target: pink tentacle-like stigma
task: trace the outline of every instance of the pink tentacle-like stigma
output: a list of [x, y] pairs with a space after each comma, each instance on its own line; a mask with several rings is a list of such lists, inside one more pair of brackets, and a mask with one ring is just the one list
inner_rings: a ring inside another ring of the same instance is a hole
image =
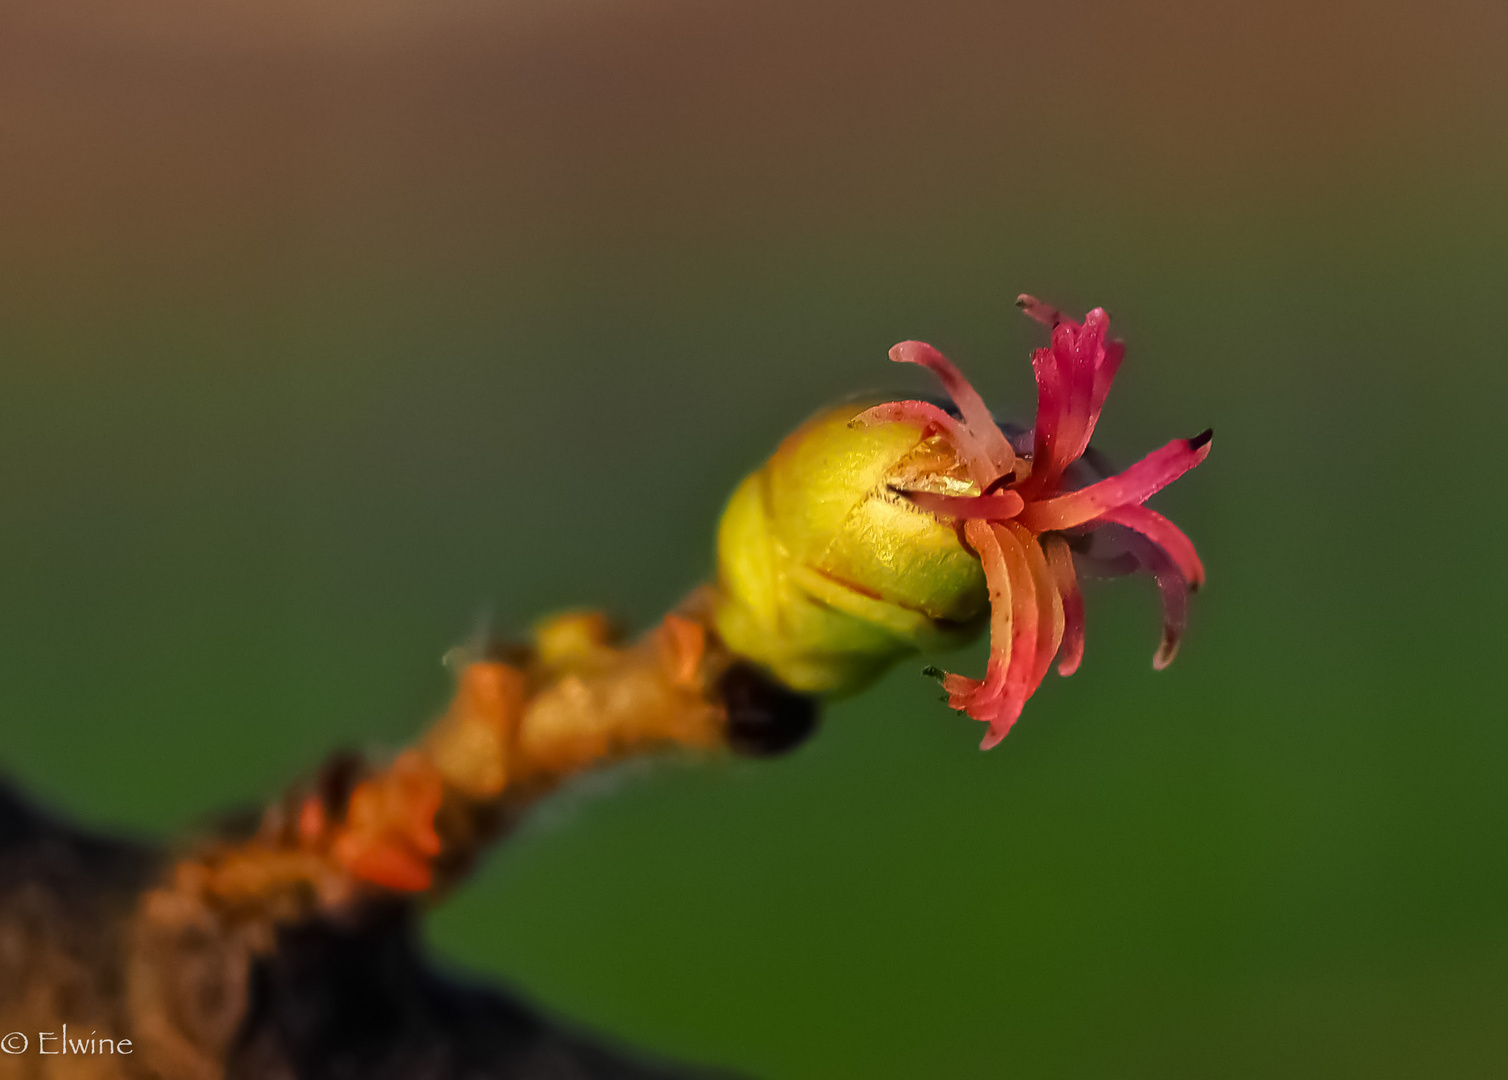
[[[873, 408], [856, 419], [858, 424], [902, 420], [919, 424], [948, 438], [982, 495], [960, 496], [892, 488], [923, 510], [961, 524], [964, 538], [981, 560], [991, 605], [989, 662], [983, 681], [952, 673], [942, 680], [952, 706], [989, 725], [980, 747], [987, 750], [1004, 738], [1056, 659], [1059, 675], [1074, 674], [1084, 656], [1085, 618], [1079, 571], [1092, 577], [1146, 570], [1157, 580], [1163, 611], [1163, 638], [1153, 663], [1160, 670], [1174, 659], [1187, 621], [1188, 595], [1204, 581], [1204, 568], [1187, 536], [1165, 518], [1142, 505], [1146, 499], [1203, 461], [1210, 451], [1211, 432], [1171, 442], [1120, 473], [1075, 490], [1064, 490], [1070, 467], [1085, 454], [1125, 351], [1122, 343], [1108, 338], [1108, 315], [1097, 307], [1080, 322], [1025, 294], [1017, 302], [1028, 316], [1051, 328], [1050, 345], [1033, 351], [1032, 364], [1039, 395], [1030, 461], [1018, 467], [1009, 442], [980, 397], [956, 367], [929, 345], [905, 341], [891, 350], [891, 360], [920, 364], [935, 373], [958, 407], [962, 421], [925, 402], [898, 402]], [[1101, 544], [1077, 539], [1104, 526], [1119, 526], [1107, 553]]]
[[1191, 590], [1189, 581], [1165, 549], [1139, 533], [1134, 533], [1127, 538], [1129, 544], [1153, 575], [1159, 591], [1163, 614], [1163, 637], [1153, 659], [1153, 670], [1162, 670], [1171, 664], [1176, 655], [1187, 623], [1188, 597]]
[[1068, 466], [1085, 452], [1125, 350], [1119, 341], [1106, 341], [1108, 315], [1098, 307], [1086, 315], [1083, 325], [1056, 315], [1050, 346], [1034, 351], [1033, 362], [1039, 397], [1032, 468], [1024, 487], [1033, 494], [1046, 491], [1057, 483]]
[[1064, 434], [1058, 448], [1059, 459], [1050, 463], [1058, 474], [1080, 456], [1086, 447], [1098, 414], [1093, 401], [1096, 370], [1101, 357], [1108, 321], [1102, 309], [1096, 309], [1087, 314], [1084, 324], [1069, 322], [1061, 323], [1053, 332], [1052, 348], [1065, 371], [1069, 391], [1063, 428]]
[[1033, 502], [1021, 515], [1021, 523], [1036, 532], [1069, 529], [1086, 523], [1117, 507], [1139, 504], [1200, 463], [1208, 455], [1212, 433], [1207, 431], [1191, 439], [1177, 439], [1149, 455], [1119, 474], [1070, 493]]
[[913, 423], [940, 434], [947, 440], [975, 478], [982, 476], [998, 477], [995, 464], [981, 442], [970, 429], [941, 408], [929, 402], [907, 400], [880, 404], [860, 413], [850, 424], [861, 426], [892, 422]]
[[1016, 517], [1026, 505], [1019, 494], [1011, 491], [982, 496], [954, 496], [918, 491], [899, 491], [909, 500], [919, 507], [932, 513], [961, 520], [983, 519], [994, 521], [1004, 521]]
[[1082, 593], [1079, 589], [1073, 555], [1066, 541], [1062, 537], [1050, 536], [1044, 540], [1043, 547], [1053, 574], [1055, 587], [1061, 599], [1064, 621], [1064, 626], [1059, 657], [1058, 674], [1064, 677], [1072, 675], [1078, 668], [1082, 660], [1085, 642], [1085, 611]]
[[1020, 294], [1016, 300], [1016, 305], [1030, 318], [1050, 328], [1056, 327], [1060, 322], [1064, 321], [1064, 317], [1059, 311], [1035, 297], [1028, 294]]
[[1004, 738], [1047, 672], [1065, 634], [1066, 615], [1048, 559], [1034, 536], [1019, 525], [1004, 526], [973, 518], [965, 524], [965, 537], [980, 555], [989, 588], [992, 607], [990, 656], [985, 679], [981, 681], [955, 674], [946, 675], [942, 683], [950, 696], [951, 706], [990, 726], [981, 743], [982, 750], [991, 748]]
[[1057, 584], [1044, 550], [1036, 535], [1017, 523], [1011, 527], [1023, 544], [1033, 580], [1038, 606], [1038, 633], [1034, 665], [1027, 694], [1028, 699], [1041, 684], [1060, 648], [1066, 629], [1065, 609]]
[[992, 660], [1000, 658], [996, 666], [1005, 672], [999, 684], [981, 686], [965, 703], [964, 710], [972, 717], [990, 724], [981, 744], [981, 749], [989, 749], [1002, 740], [1016, 721], [1034, 688], [1031, 680], [1036, 667], [1039, 613], [1035, 583], [1025, 548], [1013, 530], [1005, 526], [982, 525], [992, 533], [1001, 550], [1010, 585], [1010, 618], [1006, 643], [991, 635]]
[[1143, 536], [1168, 556], [1189, 585], [1191, 591], [1201, 587], [1205, 579], [1205, 570], [1190, 539], [1166, 518], [1144, 506], [1122, 506], [1106, 512], [1098, 521], [1121, 525]]
[[986, 581], [991, 609], [989, 657], [985, 679], [981, 681], [957, 674], [946, 674], [942, 684], [950, 697], [949, 706], [976, 715], [969, 706], [977, 700], [993, 700], [1002, 692], [1011, 655], [1013, 639], [1013, 583], [1005, 552], [996, 533], [986, 522], [976, 519], [965, 523], [964, 537], [980, 558]]
[[960, 411], [964, 423], [995, 467], [994, 476], [976, 478], [985, 489], [1000, 476], [1011, 472], [1014, 468], [1015, 454], [1006, 436], [996, 423], [982, 398], [957, 368], [932, 346], [916, 341], [908, 341], [897, 344], [889, 351], [892, 362], [917, 364], [933, 372]]

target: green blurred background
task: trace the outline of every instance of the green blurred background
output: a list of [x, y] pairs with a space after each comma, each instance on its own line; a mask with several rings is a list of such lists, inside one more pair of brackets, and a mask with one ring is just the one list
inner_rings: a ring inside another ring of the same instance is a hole
[[97, 825], [163, 835], [278, 789], [336, 745], [395, 746], [435, 712], [449, 689], [438, 658], [485, 616], [510, 631], [561, 605], [599, 604], [642, 626], [706, 574], [720, 500], [807, 413], [854, 390], [925, 387], [884, 360], [894, 340], [921, 337], [950, 351], [1002, 413], [1030, 417], [1033, 328], [1008, 302], [1024, 289], [1076, 310], [1103, 303], [1131, 348], [1097, 441], [1121, 461], [1213, 424], [1213, 457], [1157, 501], [1197, 542], [1211, 573], [1180, 661], [1155, 675], [1156, 597], [1143, 580], [1092, 592], [1085, 668], [1045, 687], [1001, 749], [977, 753], [978, 725], [947, 712], [915, 662], [831, 714], [816, 740], [785, 761], [643, 765], [579, 785], [545, 807], [428, 926], [445, 958], [635, 1046], [771, 1077], [1497, 1077], [1508, 1073], [1508, 731], [1504, 721], [1503, 293], [1508, 280], [1508, 8], [1498, 2], [1012, 3], [372, 0], [71, 0], [0, 11], [0, 767], [55, 808]]

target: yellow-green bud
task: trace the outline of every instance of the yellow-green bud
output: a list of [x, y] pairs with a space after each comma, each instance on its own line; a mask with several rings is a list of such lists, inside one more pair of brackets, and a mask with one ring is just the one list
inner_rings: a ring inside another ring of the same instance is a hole
[[716, 629], [733, 651], [765, 668], [794, 690], [835, 696], [860, 690], [906, 653], [956, 647], [981, 630], [989, 607], [985, 580], [978, 557], [961, 543], [956, 529], [897, 493], [895, 489], [977, 496], [979, 489], [946, 441], [911, 422], [854, 423], [864, 406], [850, 406], [820, 414], [788, 437], [764, 466], [741, 483], [723, 513], [718, 536], [719, 584]]

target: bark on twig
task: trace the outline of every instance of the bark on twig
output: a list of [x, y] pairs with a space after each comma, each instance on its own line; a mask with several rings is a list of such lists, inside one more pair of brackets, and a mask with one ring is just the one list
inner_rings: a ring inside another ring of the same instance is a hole
[[[491, 648], [459, 665], [457, 692], [449, 708], [412, 747], [377, 766], [344, 754], [270, 806], [245, 835], [223, 830], [168, 851], [90, 836], [56, 823], [0, 791], [0, 1033], [19, 1032], [28, 1043], [17, 1052], [0, 1054], [0, 1079], [328, 1080], [669, 1078], [693, 1073], [637, 1064], [542, 1017], [506, 993], [464, 986], [429, 969], [416, 949], [413, 928], [420, 909], [443, 894], [532, 803], [583, 769], [670, 746], [769, 753], [799, 742], [815, 723], [815, 706], [730, 656], [709, 628], [708, 597], [700, 593], [639, 641], [619, 647], [600, 615], [564, 615], [540, 627], [531, 648]], [[57, 1041], [66, 1022], [72, 1039], [94, 1038], [80, 1053]]]

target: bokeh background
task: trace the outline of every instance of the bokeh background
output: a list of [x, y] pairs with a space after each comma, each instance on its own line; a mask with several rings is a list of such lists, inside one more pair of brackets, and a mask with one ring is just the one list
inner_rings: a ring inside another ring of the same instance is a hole
[[722, 497], [805, 414], [853, 390], [924, 387], [884, 359], [893, 341], [918, 336], [951, 351], [1003, 413], [1030, 416], [1032, 327], [1009, 304], [1024, 289], [1076, 310], [1103, 303], [1131, 349], [1097, 441], [1121, 461], [1213, 424], [1213, 457], [1156, 501], [1196, 539], [1211, 571], [1182, 657], [1155, 675], [1156, 601], [1146, 582], [1104, 585], [1090, 596], [1089, 657], [1077, 677], [1049, 682], [1000, 750], [977, 754], [978, 726], [945, 710], [917, 662], [838, 708], [813, 743], [777, 763], [652, 764], [586, 783], [546, 806], [427, 927], [445, 961], [641, 1049], [772, 1077], [1499, 1077], [1508, 1071], [1508, 731], [1504, 718], [1503, 294], [1508, 281], [1508, 8], [1494, 0], [973, 3], [633, 0], [71, 0], [0, 7], [0, 767], [51, 806], [92, 824], [162, 836], [278, 789], [336, 745], [393, 746], [414, 732], [448, 693], [439, 657], [482, 619], [510, 631], [561, 605], [596, 604], [645, 625], [711, 569], [710, 539]]

